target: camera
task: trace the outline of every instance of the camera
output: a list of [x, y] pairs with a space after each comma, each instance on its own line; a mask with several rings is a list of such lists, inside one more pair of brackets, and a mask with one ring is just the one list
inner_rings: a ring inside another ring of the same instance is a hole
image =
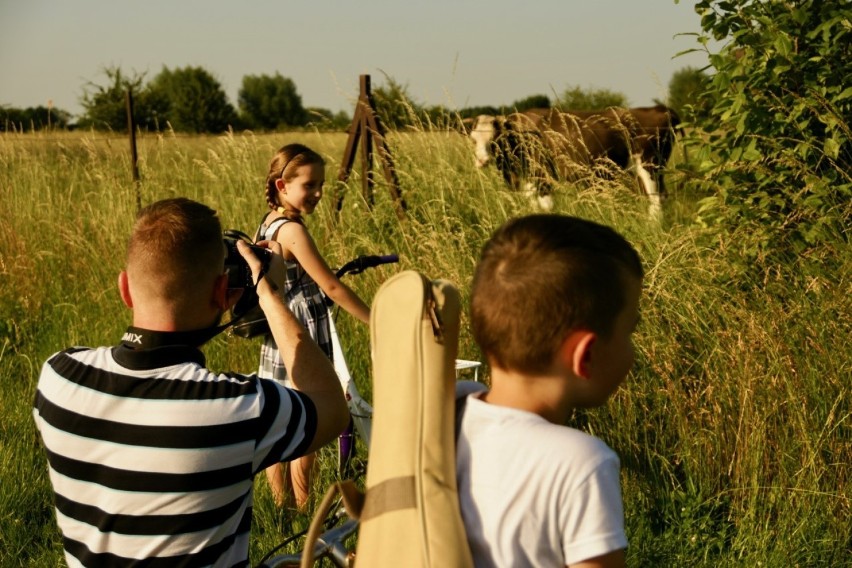
[[[228, 276], [228, 288], [238, 289], [239, 288], [254, 288], [255, 285], [250, 267], [237, 249], [236, 239], [226, 238], [224, 240], [227, 252], [225, 262], [225, 266]], [[268, 269], [272, 254], [268, 249], [247, 243], [254, 253], [262, 263], [264, 274]]]

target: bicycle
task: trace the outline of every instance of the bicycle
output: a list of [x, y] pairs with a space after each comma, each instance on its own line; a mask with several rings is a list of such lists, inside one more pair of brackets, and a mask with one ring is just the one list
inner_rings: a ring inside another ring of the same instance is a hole
[[[266, 553], [255, 568], [281, 568], [289, 566], [309, 566], [318, 560], [327, 559], [338, 568], [351, 567], [355, 554], [344, 544], [358, 529], [358, 520], [350, 516], [342, 504], [342, 497], [335, 502], [333, 488], [325, 495], [315, 514], [310, 528], [288, 538]], [[342, 387], [346, 395], [352, 419], [348, 428], [338, 437], [338, 475], [343, 480], [355, 451], [355, 435], [369, 448], [371, 434], [372, 406], [361, 397], [348, 368], [331, 311], [333, 304], [328, 298], [325, 304], [329, 310], [334, 364]], [[347, 274], [357, 274], [366, 269], [385, 264], [398, 262], [397, 255], [370, 256], [359, 257], [347, 263], [335, 272], [339, 279]], [[474, 372], [474, 381], [479, 381], [478, 372], [481, 362], [457, 359], [455, 364], [457, 378], [462, 372]], [[305, 544], [299, 553], [274, 555], [279, 550], [307, 534]], [[309, 555], [304, 555], [309, 546], [313, 548]]]
[[[346, 397], [352, 419], [349, 425], [338, 438], [338, 475], [344, 478], [355, 451], [355, 442], [354, 438], [356, 429], [362, 440], [368, 445], [370, 440], [372, 408], [370, 404], [365, 401], [358, 390], [349, 370], [341, 345], [335, 323], [335, 318], [332, 310], [334, 303], [326, 296], [326, 306], [329, 311], [329, 318], [334, 366]], [[336, 270], [335, 274], [339, 279], [348, 274], [357, 275], [367, 269], [398, 262], [399, 258], [395, 253], [386, 255], [362, 255], [348, 262]]]
[[[333, 311], [334, 302], [325, 295], [325, 304], [328, 309], [333, 360], [334, 366], [349, 407], [351, 418], [349, 425], [338, 437], [337, 460], [338, 477], [344, 477], [355, 453], [355, 434], [369, 447], [371, 428], [372, 407], [361, 395], [352, 377], [341, 345]], [[351, 565], [351, 554], [344, 545], [345, 540], [357, 530], [358, 522], [354, 519], [346, 519], [339, 525], [341, 509], [337, 506], [338, 513], [326, 522], [326, 531], [315, 540], [313, 559], [317, 560], [324, 557], [332, 559], [335, 566], [342, 567]], [[398, 262], [399, 258], [395, 253], [386, 255], [363, 255], [351, 260], [334, 272], [339, 279], [350, 274], [359, 274], [370, 268]], [[297, 566], [301, 563], [302, 553], [271, 556], [277, 551], [299, 538], [306, 535], [309, 531], [302, 531], [285, 540], [267, 553], [256, 567], [274, 567]], [[328, 505], [324, 502], [321, 507]]]
[[[333, 359], [340, 383], [346, 396], [352, 418], [350, 425], [338, 438], [338, 474], [344, 478], [355, 451], [355, 431], [369, 448], [371, 429], [372, 406], [364, 400], [351, 376], [340, 342], [333, 315], [330, 313], [331, 340], [333, 349]], [[339, 279], [348, 274], [357, 275], [367, 269], [398, 262], [398, 255], [391, 254], [387, 255], [362, 255], [348, 262], [334, 272]], [[459, 359], [456, 363], [456, 373], [470, 370], [474, 371], [474, 380], [478, 380], [479, 362]], [[330, 312], [334, 305], [332, 301], [326, 297], [326, 305]]]

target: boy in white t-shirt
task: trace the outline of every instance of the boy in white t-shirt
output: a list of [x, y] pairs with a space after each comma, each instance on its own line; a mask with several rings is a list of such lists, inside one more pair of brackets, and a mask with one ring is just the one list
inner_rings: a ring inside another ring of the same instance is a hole
[[491, 390], [467, 396], [459, 433], [457, 471], [462, 515], [476, 566], [549, 566], [624, 567], [627, 542], [624, 531], [618, 457], [603, 441], [565, 425], [575, 409], [601, 406], [617, 390], [632, 366], [634, 356], [631, 336], [639, 319], [639, 303], [643, 271], [638, 254], [622, 236], [606, 226], [564, 215], [533, 215], [511, 220], [499, 229], [484, 247], [474, 278], [471, 305], [472, 331], [491, 368]]

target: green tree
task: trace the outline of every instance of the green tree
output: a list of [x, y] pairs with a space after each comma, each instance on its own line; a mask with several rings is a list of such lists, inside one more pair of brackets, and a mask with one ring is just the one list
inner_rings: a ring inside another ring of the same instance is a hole
[[551, 104], [549, 97], [542, 94], [535, 95], [532, 95], [514, 102], [511, 107], [513, 111], [522, 112], [530, 109], [543, 108], [550, 108]]
[[80, 101], [85, 112], [78, 122], [78, 126], [88, 128], [112, 130], [118, 132], [127, 132], [127, 111], [126, 94], [129, 89], [133, 94], [135, 123], [141, 128], [157, 129], [157, 118], [167, 109], [167, 101], [149, 89], [144, 83], [145, 73], [127, 75], [117, 66], [104, 67], [102, 71], [108, 82], [103, 85], [92, 82], [86, 84]]
[[710, 79], [702, 70], [692, 67], [685, 67], [675, 72], [669, 82], [668, 89], [668, 99], [666, 104], [676, 112], [684, 120], [692, 121], [697, 118], [706, 118], [712, 103], [710, 99], [711, 95], [707, 92], [710, 86]]
[[516, 112], [522, 112], [530, 109], [543, 108], [550, 108], [552, 105], [548, 96], [541, 94], [535, 94], [515, 101], [509, 105], [502, 105], [498, 107], [492, 106], [482, 106], [466, 107], [462, 109], [457, 113], [460, 118], [465, 119], [474, 118], [480, 115], [504, 115]]
[[612, 106], [623, 107], [627, 106], [627, 99], [625, 95], [605, 88], [595, 88], [583, 89], [577, 85], [566, 89], [555, 105], [567, 110], [584, 111], [592, 111], [605, 109]]
[[72, 115], [68, 112], [59, 108], [39, 106], [22, 109], [12, 107], [0, 106], [0, 131], [19, 131], [51, 129], [65, 129], [71, 126]]
[[[466, 107], [460, 110], [458, 114], [462, 119], [474, 118], [480, 115], [490, 115], [492, 116], [507, 112], [506, 109], [502, 109], [494, 106], [475, 106], [473, 107]], [[510, 109], [508, 112], [512, 112]]]
[[422, 119], [424, 122], [434, 127], [444, 128], [453, 121], [457, 119], [456, 114], [451, 112], [444, 105], [430, 105], [421, 109]]
[[305, 110], [308, 118], [306, 125], [326, 130], [343, 130], [348, 128], [351, 124], [352, 118], [349, 114], [342, 110], [335, 113], [329, 109], [316, 107], [310, 107]]
[[696, 4], [703, 32], [698, 41], [706, 48], [711, 39], [726, 42], [719, 52], [709, 54], [715, 72], [709, 89], [714, 101], [704, 126], [706, 132], [699, 145], [702, 170], [715, 194], [703, 202], [701, 220], [718, 226], [720, 238], [736, 234], [727, 246], [737, 246], [752, 267], [760, 259], [781, 261], [772, 265], [781, 266], [790, 259], [831, 258], [832, 254], [818, 255], [821, 246], [839, 242], [848, 244], [852, 198], [852, 151], [850, 125], [852, 114], [852, 29], [848, 2], [824, 2], [817, 0], [790, 2], [745, 0], [701, 1]]
[[218, 80], [202, 67], [177, 68], [172, 70], [164, 66], [162, 70], [151, 82], [150, 89], [159, 99], [168, 101], [167, 109], [161, 115], [159, 119], [162, 127], [164, 118], [175, 131], [198, 133], [221, 133], [237, 123], [237, 116]]
[[283, 126], [302, 126], [306, 124], [308, 116], [303, 106], [301, 97], [298, 93], [294, 81], [277, 73], [273, 76], [265, 75], [255, 75], [243, 76], [242, 85], [238, 93], [238, 104], [242, 120], [246, 127], [268, 130], [273, 130]]
[[418, 121], [423, 109], [420, 105], [413, 100], [409, 93], [408, 85], [400, 83], [385, 73], [385, 84], [372, 89], [372, 95], [376, 108], [377, 113], [385, 128], [396, 129], [411, 125]]

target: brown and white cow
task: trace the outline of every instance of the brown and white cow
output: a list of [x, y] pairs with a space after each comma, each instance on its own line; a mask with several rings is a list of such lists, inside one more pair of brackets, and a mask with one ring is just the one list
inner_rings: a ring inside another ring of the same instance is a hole
[[576, 179], [584, 168], [604, 173], [608, 168], [599, 166], [608, 162], [626, 170], [632, 168], [638, 178], [640, 186], [650, 201], [650, 212], [655, 218], [661, 215], [661, 202], [665, 194], [663, 169], [671, 154], [679, 119], [672, 109], [660, 105], [653, 107], [644, 107], [627, 109], [613, 108], [597, 112], [562, 112], [556, 109], [535, 109], [503, 116], [481, 115], [474, 120], [468, 133], [474, 145], [476, 167], [484, 167], [493, 161], [511, 189], [521, 189], [521, 182], [526, 180], [526, 190], [537, 192], [541, 206], [548, 207], [552, 178]]

